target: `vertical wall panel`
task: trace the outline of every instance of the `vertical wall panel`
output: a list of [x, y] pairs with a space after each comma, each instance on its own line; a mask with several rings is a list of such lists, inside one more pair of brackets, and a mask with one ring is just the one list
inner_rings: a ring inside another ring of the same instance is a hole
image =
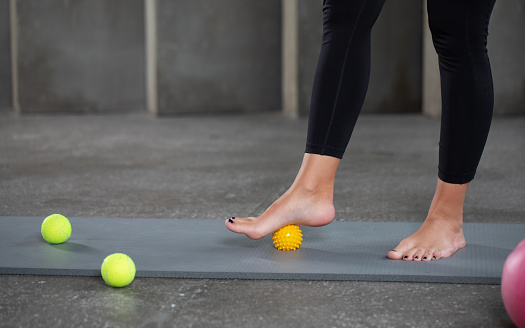
[[12, 91], [11, 84], [11, 72], [10, 35], [9, 21], [10, 23], [9, 14], [9, 0], [0, 0], [0, 111], [8, 110], [12, 108], [11, 101], [11, 95]]
[[183, 113], [221, 111], [248, 111], [281, 110], [281, 0], [250, 1], [241, 0], [159, 0], [157, 4], [157, 43], [157, 79], [158, 113]]
[[504, 1], [496, 1], [489, 28], [488, 49], [493, 73], [495, 96], [495, 113], [500, 114], [525, 114], [525, 65], [524, 61], [525, 55], [525, 0], [506, 0]]
[[132, 111], [145, 110], [144, 0], [22, 0], [17, 0], [16, 24], [17, 40], [18, 100], [21, 112], [66, 111]]

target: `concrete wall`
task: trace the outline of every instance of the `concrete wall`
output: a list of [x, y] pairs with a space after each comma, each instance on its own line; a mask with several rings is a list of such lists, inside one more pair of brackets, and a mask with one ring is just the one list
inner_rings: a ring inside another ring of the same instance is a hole
[[[373, 29], [372, 42], [372, 67], [368, 94], [363, 108], [363, 112], [375, 113], [380, 112], [419, 112], [421, 107], [421, 58], [422, 36], [421, 25], [422, 9], [422, 2], [417, 0], [393, 2], [387, 1]], [[298, 61], [299, 71], [298, 75], [299, 83], [299, 110], [301, 115], [305, 115], [309, 112], [311, 90], [318, 56], [322, 38], [322, 1], [314, 0], [300, 0], [298, 9], [299, 21], [299, 56]]]
[[16, 46], [17, 50], [18, 92], [19, 111], [24, 112], [63, 111], [133, 111], [144, 110], [145, 96], [144, 13], [142, 0], [26, 0], [11, 2], [17, 4], [15, 26], [17, 35]]
[[309, 111], [311, 94], [314, 76], [316, 68], [322, 40], [322, 23], [323, 15], [322, 13], [323, 1], [313, 0], [298, 0], [298, 56], [297, 60], [298, 70], [297, 76], [298, 80], [298, 107], [299, 115], [303, 116], [308, 115]]
[[[493, 76], [495, 97], [494, 114], [525, 114], [525, 66], [524, 62], [525, 50], [525, 0], [506, 0], [496, 2], [491, 18], [489, 29], [488, 48]], [[431, 40], [431, 35], [426, 18], [423, 26], [424, 34], [424, 91], [423, 112], [429, 116], [440, 117], [441, 107], [439, 71], [436, 55]]]
[[[145, 111], [150, 106], [157, 113], [182, 113], [224, 111], [261, 111], [281, 109], [283, 92], [294, 99], [285, 98], [284, 104], [292, 104], [292, 116], [308, 114], [312, 84], [322, 35], [322, 0], [220, 0], [9, 0], [0, 0], [0, 110], [16, 109], [23, 112], [68, 111], [128, 112]], [[439, 77], [436, 58], [424, 19], [423, 0], [387, 1], [373, 31], [371, 81], [363, 112], [420, 112], [422, 97], [424, 114], [438, 116], [440, 111]], [[525, 19], [525, 0], [496, 1], [490, 28], [489, 45], [495, 88], [495, 114], [525, 113], [525, 67], [523, 63]], [[155, 83], [146, 83], [145, 3], [155, 4], [158, 8], [153, 17], [155, 35], [153, 68], [148, 70]], [[283, 8], [292, 13], [295, 25], [283, 24]], [[281, 30], [288, 25], [288, 38], [296, 34], [297, 40], [291, 43], [281, 35]], [[15, 10], [14, 20], [9, 18], [10, 2]], [[146, 85], [155, 87], [147, 90], [155, 97], [146, 97]], [[11, 50], [17, 54], [12, 59]], [[10, 41], [10, 33], [16, 37]]]
[[11, 66], [10, 42], [9, 31], [10, 33], [9, 24], [9, 0], [0, 0], [0, 111], [11, 110]]
[[501, 0], [496, 2], [489, 29], [488, 49], [493, 73], [495, 96], [495, 113], [500, 114], [525, 114], [525, 0]]
[[421, 112], [422, 58], [422, 34], [421, 25], [423, 5], [421, 0], [405, 0], [403, 1], [386, 1], [382, 11], [374, 27], [372, 37], [372, 65], [369, 92], [363, 108], [365, 112], [383, 113], [396, 112]]
[[423, 54], [422, 81], [422, 112], [426, 115], [432, 117], [439, 117], [441, 113], [441, 94], [439, 66], [438, 61], [438, 57], [435, 51], [432, 40], [431, 32], [428, 25], [427, 2], [424, 0], [423, 24], [422, 28], [423, 32], [423, 49], [422, 56]]
[[254, 1], [238, 0], [177, 0], [159, 0], [157, 4], [157, 112], [163, 113], [207, 112], [216, 111], [250, 111], [281, 110], [281, 0]]

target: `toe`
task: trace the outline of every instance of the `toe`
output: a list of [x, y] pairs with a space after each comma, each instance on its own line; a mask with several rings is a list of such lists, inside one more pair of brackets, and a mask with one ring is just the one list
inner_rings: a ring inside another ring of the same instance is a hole
[[417, 250], [413, 257], [413, 260], [416, 261], [421, 261], [423, 260], [424, 252], [425, 254], [424, 250], [419, 250], [421, 249]]
[[387, 253], [387, 258], [395, 260], [398, 260], [403, 258], [403, 253], [395, 249], [393, 249]]
[[433, 252], [432, 259], [435, 260], [439, 259], [443, 257], [442, 251], [438, 250], [437, 250]]
[[225, 224], [228, 229], [233, 232], [243, 234], [252, 239], [257, 240], [263, 238], [266, 234], [260, 231], [260, 227], [257, 224], [257, 218], [249, 217], [247, 218], [231, 218], [226, 220]]
[[408, 245], [404, 240], [393, 249], [387, 253], [387, 258], [395, 260], [399, 260], [404, 258], [405, 254], [412, 246]]
[[413, 261], [414, 259], [414, 257], [417, 251], [417, 249], [411, 249], [404, 253], [403, 260], [408, 261]]
[[423, 256], [422, 261], [430, 261], [432, 260], [433, 252], [431, 251], [426, 251]]
[[239, 223], [236, 224], [234, 220], [235, 219], [230, 218], [225, 221], [225, 224], [228, 229], [234, 232], [239, 232], [238, 229]]
[[250, 222], [251, 220], [251, 218], [242, 218], [232, 217], [229, 219], [225, 221], [230, 221], [230, 220], [234, 222], [234, 223], [243, 222], [243, 223], [246, 222]]
[[248, 218], [237, 218], [233, 217], [226, 220], [225, 223], [226, 226], [230, 231], [238, 233], [245, 233], [248, 227], [249, 222], [250, 222]]

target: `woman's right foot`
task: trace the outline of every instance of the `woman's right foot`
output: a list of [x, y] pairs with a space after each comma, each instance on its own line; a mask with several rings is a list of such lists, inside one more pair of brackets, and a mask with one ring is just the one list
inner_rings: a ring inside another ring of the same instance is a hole
[[334, 157], [311, 154], [305, 154], [301, 168], [292, 186], [259, 217], [237, 218], [228, 219], [225, 223], [227, 228], [234, 232], [243, 234], [252, 239], [260, 239], [286, 225], [295, 224], [316, 227], [326, 225], [333, 221], [335, 214], [333, 203], [333, 189], [336, 171], [340, 160]]
[[314, 193], [302, 190], [289, 190], [269, 207], [259, 218], [254, 217], [229, 219], [226, 222], [226, 227], [230, 230], [237, 233], [241, 233], [252, 239], [259, 239], [279, 229], [284, 226], [291, 224], [303, 225], [315, 227], [326, 225], [333, 221], [335, 214], [335, 210], [331, 201], [318, 198]]

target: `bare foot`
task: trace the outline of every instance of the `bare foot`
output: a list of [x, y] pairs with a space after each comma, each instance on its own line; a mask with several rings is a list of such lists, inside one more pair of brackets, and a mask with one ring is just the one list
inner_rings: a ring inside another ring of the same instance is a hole
[[466, 241], [462, 230], [463, 218], [463, 202], [468, 188], [468, 184], [460, 185], [449, 184], [439, 180], [433, 200], [427, 218], [420, 228], [413, 234], [409, 237], [405, 239], [396, 247], [387, 254], [388, 259], [402, 259], [408, 261], [428, 261], [448, 257], [452, 255], [460, 249], [466, 247]]
[[386, 255], [391, 259], [402, 259], [408, 261], [428, 261], [448, 257], [467, 245], [461, 227], [451, 225], [445, 220], [428, 218], [418, 230], [412, 235], [404, 240], [395, 248]]
[[242, 233], [252, 239], [260, 239], [286, 225], [294, 224], [318, 227], [331, 223], [334, 218], [335, 212], [333, 203], [319, 199], [308, 191], [300, 190], [291, 191], [289, 190], [268, 208], [260, 217], [236, 218], [232, 220], [227, 220], [226, 225], [229, 230], [238, 233]]
[[334, 157], [311, 154], [305, 154], [301, 168], [292, 186], [259, 217], [237, 218], [228, 219], [225, 223], [227, 228], [234, 232], [244, 234], [252, 239], [260, 239], [286, 225], [294, 224], [318, 227], [325, 225], [333, 221], [335, 214], [333, 203], [333, 189], [336, 171], [340, 160]]

